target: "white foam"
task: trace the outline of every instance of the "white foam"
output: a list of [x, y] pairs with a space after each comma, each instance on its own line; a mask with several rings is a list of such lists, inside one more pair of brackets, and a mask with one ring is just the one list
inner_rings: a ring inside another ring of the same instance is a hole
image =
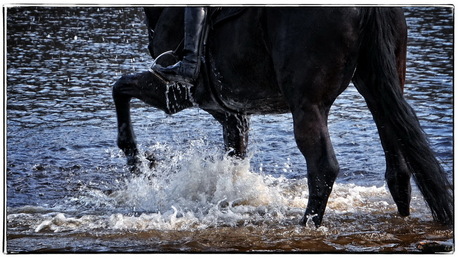
[[193, 150], [177, 157], [143, 176], [131, 178], [126, 181], [124, 188], [111, 194], [111, 202], [115, 202], [119, 206], [130, 206], [133, 211], [140, 211], [150, 214], [154, 213], [162, 216], [157, 220], [160, 225], [167, 226], [160, 221], [172, 221], [170, 216], [176, 220], [184, 217], [194, 223], [201, 220], [205, 224], [214, 225], [224, 222], [231, 225], [247, 218], [249, 220], [250, 214], [262, 207], [284, 207], [288, 200], [282, 193], [279, 179], [251, 172], [249, 160], [238, 160], [226, 157], [222, 158], [217, 153], [212, 156], [204, 155]]

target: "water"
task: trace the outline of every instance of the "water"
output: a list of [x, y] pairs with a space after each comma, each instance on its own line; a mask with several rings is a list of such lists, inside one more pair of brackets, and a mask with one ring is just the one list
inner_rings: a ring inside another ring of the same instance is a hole
[[[160, 161], [156, 169], [145, 168], [142, 176], [132, 177], [125, 167], [125, 158], [116, 146], [116, 121], [110, 86], [123, 74], [144, 71], [151, 62], [147, 49], [147, 38], [141, 8], [74, 7], [41, 7], [7, 8], [6, 165], [6, 251], [11, 253], [30, 252], [174, 252], [204, 251], [211, 252], [257, 251], [346, 252], [416, 252], [416, 242], [423, 240], [452, 241], [454, 231], [433, 223], [431, 216], [418, 190], [414, 190], [410, 217], [400, 218], [384, 182], [385, 162], [375, 126], [363, 100], [352, 85], [341, 95], [332, 108], [329, 124], [341, 171], [330, 198], [322, 228], [302, 227], [296, 225], [303, 213], [308, 197], [305, 162], [294, 142], [290, 114], [257, 116], [251, 119], [249, 159], [241, 162], [222, 157], [221, 127], [206, 112], [193, 108], [172, 116], [168, 116], [135, 100], [132, 111], [134, 126], [141, 151], [154, 153]], [[437, 154], [452, 180], [453, 170], [453, 9], [437, 7], [405, 8], [409, 26], [409, 49], [406, 97], [416, 110]]]

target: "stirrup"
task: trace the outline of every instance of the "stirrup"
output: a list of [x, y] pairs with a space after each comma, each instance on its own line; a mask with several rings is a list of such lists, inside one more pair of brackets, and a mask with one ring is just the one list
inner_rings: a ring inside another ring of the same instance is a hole
[[159, 55], [154, 59], [152, 64], [149, 68], [149, 72], [150, 72], [154, 75], [160, 79], [165, 83], [169, 83], [171, 80], [164, 76], [163, 73], [159, 72], [156, 68], [158, 67], [162, 67], [159, 63], [158, 65], [158, 60], [164, 56], [170, 55], [171, 56], [177, 61], [178, 59], [173, 50], [169, 50], [169, 51], [164, 52]]
[[176, 61], [177, 62], [179, 61], [173, 50], [169, 50], [169, 51], [164, 52], [155, 58], [152, 65], [151, 66], [149, 70], [151, 71], [149, 72], [154, 72], [154, 68], [162, 65], [159, 65], [157, 61], [162, 57], [165, 56], [169, 55], [173, 57]]
[[165, 68], [157, 62], [161, 57], [169, 55], [173, 57], [176, 61], [175, 65], [178, 62], [180, 62], [172, 49], [161, 54], [155, 58], [152, 65], [150, 66], [149, 71], [160, 79], [165, 82], [169, 82], [173, 81], [189, 85], [192, 84], [193, 79], [190, 78], [185, 76], [180, 75], [168, 74], [162, 72], [161, 69], [156, 69], [159, 68]]

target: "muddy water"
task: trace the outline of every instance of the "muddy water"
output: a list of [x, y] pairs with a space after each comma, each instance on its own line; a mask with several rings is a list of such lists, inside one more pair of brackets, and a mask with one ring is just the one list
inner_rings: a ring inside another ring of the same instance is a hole
[[[297, 226], [308, 200], [305, 163], [294, 143], [290, 114], [252, 117], [250, 137], [250, 158], [242, 162], [222, 158], [221, 127], [205, 112], [193, 108], [170, 117], [137, 101], [133, 105], [133, 122], [142, 151], [155, 153], [161, 162], [156, 169], [145, 168], [142, 176], [132, 177], [124, 167], [125, 159], [116, 146], [115, 112], [111, 96], [111, 85], [121, 75], [145, 70], [150, 63], [142, 8], [87, 7], [42, 7], [7, 7], [6, 132], [6, 250], [11, 253], [30, 252], [154, 252], [225, 251], [376, 252], [416, 252], [416, 242], [423, 240], [448, 241], [453, 240], [453, 231], [433, 223], [429, 211], [414, 185], [411, 217], [402, 218], [397, 215], [395, 206], [384, 183], [385, 162], [375, 126], [363, 100], [352, 85], [334, 104], [329, 121], [332, 139], [342, 169], [329, 201], [323, 226], [319, 228]], [[452, 180], [453, 170], [453, 9], [437, 7], [405, 8], [409, 27], [409, 48], [406, 96], [416, 110], [437, 154]]]

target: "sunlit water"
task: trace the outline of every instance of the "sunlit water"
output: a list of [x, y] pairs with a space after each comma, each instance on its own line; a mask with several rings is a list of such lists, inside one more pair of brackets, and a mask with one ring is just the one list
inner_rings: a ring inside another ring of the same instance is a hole
[[[221, 127], [204, 111], [192, 108], [170, 117], [135, 100], [132, 111], [134, 126], [141, 151], [155, 154], [160, 162], [155, 169], [145, 167], [141, 176], [131, 176], [125, 166], [125, 158], [116, 146], [116, 121], [110, 86], [123, 74], [145, 71], [152, 61], [147, 50], [147, 38], [141, 8], [65, 7], [22, 7], [7, 9], [7, 71], [6, 232], [8, 252], [99, 252], [208, 251], [395, 252], [416, 252], [415, 244], [422, 240], [450, 241], [454, 231], [435, 224], [418, 190], [414, 190], [410, 217], [400, 218], [384, 182], [385, 161], [375, 126], [363, 100], [352, 85], [342, 94], [333, 106], [329, 122], [332, 139], [342, 170], [331, 195], [322, 228], [302, 227], [297, 224], [304, 211], [308, 197], [305, 161], [296, 147], [289, 114], [251, 117], [250, 157], [242, 162], [223, 157]], [[409, 48], [406, 96], [416, 110], [437, 154], [451, 179], [453, 171], [453, 14], [450, 8], [406, 8], [409, 28]]]

